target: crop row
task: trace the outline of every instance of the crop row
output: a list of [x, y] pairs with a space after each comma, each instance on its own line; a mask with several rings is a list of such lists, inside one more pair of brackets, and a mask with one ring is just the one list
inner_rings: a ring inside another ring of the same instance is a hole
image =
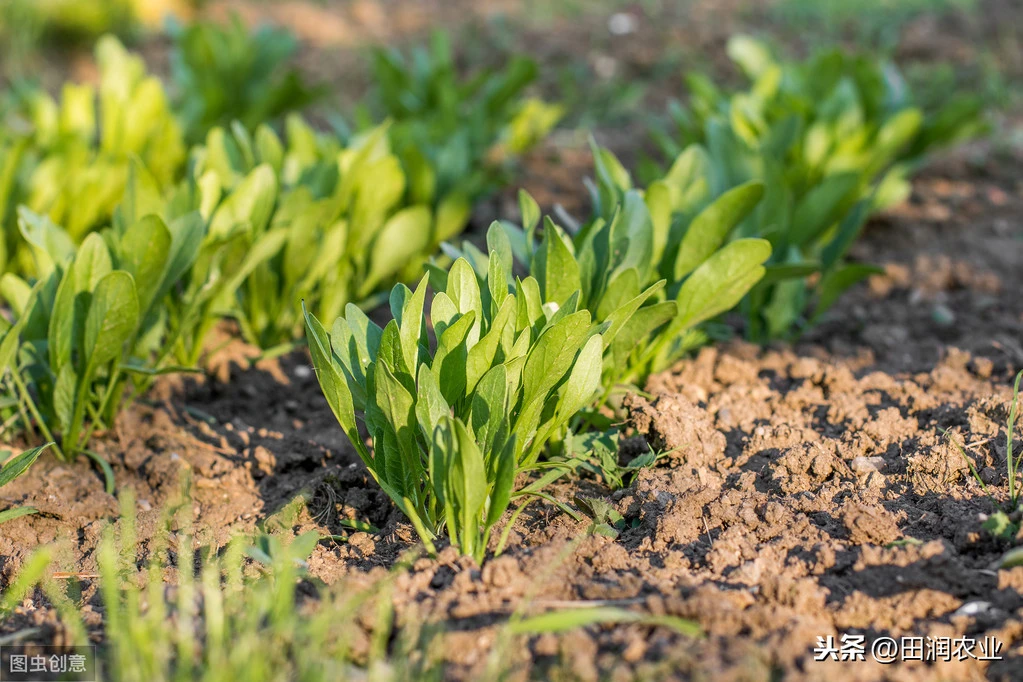
[[[486, 232], [486, 247], [456, 243], [478, 199], [506, 182], [506, 163], [542, 139], [560, 117], [560, 107], [522, 96], [537, 68], [526, 58], [462, 82], [443, 39], [405, 63], [396, 52], [375, 53], [377, 119], [352, 132], [316, 130], [285, 105], [317, 97], [294, 73], [265, 81], [251, 64], [284, 59], [240, 28], [197, 25], [177, 33], [174, 96], [112, 37], [99, 42], [100, 87], [67, 85], [59, 104], [38, 90], [15, 97], [0, 137], [0, 218], [4, 224], [2, 295], [11, 317], [0, 324], [4, 393], [0, 409], [6, 433], [49, 444], [60, 458], [91, 457], [110, 475], [109, 466], [88, 447], [94, 434], [113, 428], [118, 412], [164, 373], [198, 368], [212, 327], [233, 318], [242, 336], [269, 355], [292, 349], [304, 332], [321, 387], [346, 436], [382, 488], [410, 520], [431, 552], [440, 536], [479, 560], [503, 542], [491, 534], [512, 504], [544, 496], [543, 487], [572, 469], [565, 456], [575, 435], [605, 421], [616, 394], [734, 327], [721, 324], [727, 315], [752, 339], [793, 338], [820, 318], [844, 290], [877, 269], [844, 258], [869, 216], [905, 198], [910, 174], [929, 151], [977, 133], [983, 125], [976, 101], [953, 98], [937, 113], [919, 110], [892, 66], [831, 50], [801, 62], [781, 62], [749, 37], [733, 38], [728, 51], [751, 81], [745, 89], [725, 93], [704, 76], [690, 75], [690, 105], [672, 110], [678, 134], [657, 136], [673, 162], [641, 187], [609, 150], [594, 146], [593, 214], [585, 220], [543, 217], [534, 199], [520, 192], [520, 224], [498, 220]], [[4, 466], [3, 483], [40, 455], [36, 449]], [[386, 299], [392, 319], [380, 328], [365, 313]], [[282, 135], [272, 125], [285, 115]]]

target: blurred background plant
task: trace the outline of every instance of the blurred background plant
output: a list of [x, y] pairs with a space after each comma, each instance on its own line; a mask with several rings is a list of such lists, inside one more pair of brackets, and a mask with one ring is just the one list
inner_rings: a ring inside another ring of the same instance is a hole
[[96, 44], [96, 59], [99, 69], [99, 85], [65, 83], [59, 103], [41, 88], [27, 86], [14, 91], [14, 101], [0, 127], [0, 142], [5, 152], [0, 164], [0, 210], [5, 238], [0, 260], [4, 267], [19, 273], [36, 274], [13, 219], [16, 206], [23, 205], [63, 226], [72, 241], [78, 244], [91, 230], [108, 224], [123, 195], [131, 158], [138, 158], [162, 189], [176, 181], [184, 162], [186, 152], [179, 125], [172, 113], [163, 87], [157, 78], [148, 74], [141, 58], [128, 52], [116, 38], [106, 35]]
[[372, 72], [375, 84], [357, 116], [358, 127], [363, 128], [382, 117], [392, 120], [391, 136], [394, 148], [411, 176], [409, 192], [414, 201], [428, 196], [441, 197], [457, 194], [470, 200], [493, 190], [506, 180], [507, 163], [543, 139], [563, 115], [562, 107], [525, 96], [525, 89], [538, 77], [537, 63], [524, 55], [512, 55], [502, 69], [482, 68], [465, 79], [459, 74], [447, 33], [435, 32], [428, 48], [414, 48], [407, 57], [394, 48], [377, 48], [372, 51]]
[[172, 20], [167, 23], [174, 46], [171, 55], [171, 70], [175, 107], [189, 143], [201, 142], [214, 126], [227, 126], [238, 120], [251, 133], [259, 124], [279, 122], [286, 113], [302, 110], [325, 95], [324, 88], [307, 85], [298, 70], [288, 65], [299, 46], [292, 32], [266, 24], [250, 30], [236, 14], [225, 24], [201, 21], [185, 25]]
[[977, 0], [859, 0], [852, 2], [841, 0], [782, 0], [771, 5], [770, 12], [777, 21], [815, 29], [812, 34], [818, 42], [832, 42], [846, 36], [865, 48], [889, 50], [895, 46], [902, 31], [908, 22], [925, 14], [941, 17], [957, 11], [966, 17], [977, 7]]
[[[771, 241], [773, 252], [767, 275], [743, 302], [746, 336], [756, 341], [795, 337], [818, 320], [844, 291], [877, 270], [869, 266], [845, 261], [845, 255], [871, 215], [904, 201], [910, 194], [909, 178], [930, 152], [977, 136], [988, 129], [981, 97], [971, 94], [948, 94], [927, 111], [918, 106], [898, 69], [886, 60], [830, 48], [798, 62], [777, 59], [765, 43], [739, 34], [728, 41], [728, 54], [750, 82], [745, 89], [725, 91], [703, 72], [687, 75], [690, 97], [686, 106], [675, 102], [670, 109], [674, 133], [654, 133], [663, 155], [676, 161], [669, 175], [686, 178], [690, 188], [714, 197], [752, 180], [765, 182], [765, 201], [733, 231], [731, 238], [762, 237]], [[678, 164], [685, 146], [698, 143], [700, 152], [682, 168]]]

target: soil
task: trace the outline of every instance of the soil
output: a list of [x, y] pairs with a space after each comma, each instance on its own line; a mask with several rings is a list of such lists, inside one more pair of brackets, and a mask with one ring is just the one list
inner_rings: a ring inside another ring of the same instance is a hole
[[[997, 499], [1006, 497], [1005, 432], [1013, 373], [1023, 368], [1023, 150], [980, 143], [933, 161], [916, 180], [911, 200], [871, 222], [852, 256], [883, 265], [886, 272], [853, 289], [800, 343], [759, 348], [737, 341], [701, 351], [626, 400], [626, 451], [650, 447], [672, 453], [616, 492], [594, 477], [558, 482], [549, 492], [567, 504], [579, 496], [606, 498], [625, 519], [616, 538], [588, 533], [589, 520], [577, 521], [546, 502], [533, 502], [512, 528], [506, 553], [479, 566], [447, 547], [436, 559], [420, 558], [396, 581], [393, 599], [399, 626], [420, 620], [441, 625], [446, 677], [480, 680], [501, 627], [512, 612], [606, 604], [692, 619], [708, 636], [688, 639], [666, 628], [636, 624], [582, 628], [565, 634], [526, 637], [507, 652], [516, 678], [768, 680], [1023, 680], [1023, 567], [998, 570], [995, 563], [1015, 542], [996, 541], [981, 525], [996, 506], [972, 476], [958, 443]], [[251, 364], [252, 350], [235, 341], [214, 356], [206, 377], [167, 378], [94, 445], [113, 465], [119, 491], [133, 491], [143, 546], [155, 529], [162, 508], [187, 484], [201, 532], [198, 543], [217, 545], [272, 518], [297, 532], [312, 529], [348, 540], [321, 542], [309, 563], [310, 577], [325, 582], [377, 579], [416, 543], [413, 530], [366, 474], [324, 403], [305, 352]], [[96, 570], [94, 552], [103, 528], [119, 514], [117, 498], [104, 492], [102, 479], [84, 460], [69, 464], [44, 457], [27, 475], [3, 489], [3, 503], [34, 505], [43, 513], [6, 523], [0, 536], [0, 584], [7, 584], [39, 543], [55, 543], [60, 568], [87, 577]], [[1003, 661], [871, 662], [870, 643], [881, 637], [997, 638]], [[541, 149], [528, 168], [526, 183], [549, 191], [541, 203], [585, 212], [579, 176], [588, 172], [588, 158], [574, 144]], [[38, 641], [60, 639], [55, 612], [35, 594], [0, 633], [38, 626]], [[819, 636], [864, 635], [866, 662], [814, 662]], [[493, 213], [514, 214], [509, 194], [481, 210], [474, 223], [484, 226]], [[930, 25], [931, 42], [909, 45], [928, 54], [950, 27]], [[626, 153], [634, 135], [607, 133]], [[343, 521], [369, 522], [374, 532], [354, 532]], [[86, 620], [94, 637], [102, 636], [99, 615]], [[1004, 16], [1021, 16], [1011, 5], [991, 3]], [[753, 13], [726, 22], [728, 34]]]

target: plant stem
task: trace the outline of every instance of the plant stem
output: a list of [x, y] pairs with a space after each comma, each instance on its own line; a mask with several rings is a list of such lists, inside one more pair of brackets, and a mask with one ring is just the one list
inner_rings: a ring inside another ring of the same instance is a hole
[[1015, 378], [1012, 401], [1006, 427], [1007, 434], [1006, 439], [1006, 451], [1008, 474], [1009, 498], [1014, 509], [1018, 506], [1018, 494], [1016, 484], [1016, 479], [1018, 467], [1018, 458], [1014, 458], [1013, 451], [1013, 446], [1015, 423], [1018, 415], [1020, 383], [1023, 378], [1023, 371], [1020, 371]]
[[[18, 373], [12, 370], [10, 375], [22, 396], [24, 402], [35, 420], [37, 425], [47, 441], [57, 443], [49, 429], [42, 418], [24, 383]], [[62, 447], [57, 447], [58, 458], [67, 461]], [[61, 445], [64, 445], [62, 440]]]

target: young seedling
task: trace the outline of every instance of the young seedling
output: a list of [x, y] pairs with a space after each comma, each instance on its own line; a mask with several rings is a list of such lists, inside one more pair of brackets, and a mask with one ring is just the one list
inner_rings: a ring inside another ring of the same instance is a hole
[[603, 432], [588, 432], [572, 436], [566, 440], [565, 462], [571, 467], [591, 474], [601, 480], [612, 492], [630, 486], [641, 469], [653, 467], [661, 458], [667, 456], [667, 452], [658, 453], [650, 449], [622, 464], [619, 458], [619, 446], [620, 434], [616, 429]]
[[983, 527], [996, 537], [1008, 540], [1014, 539], [1018, 533], [1023, 515], [1023, 507], [1021, 503], [1023, 481], [1020, 480], [1020, 467], [1023, 453], [1014, 453], [1014, 435], [1018, 416], [1020, 387], [1023, 371], [1014, 378], [1013, 395], [1006, 423], [1006, 457], [1008, 498], [1004, 506], [995, 497], [981, 477], [972, 460], [961, 445], [949, 436], [949, 440], [962, 456], [974, 477], [995, 506], [997, 511], [988, 517]]
[[727, 52], [751, 82], [747, 89], [724, 93], [702, 74], [691, 74], [688, 79], [691, 95], [687, 109], [676, 104], [672, 113], [678, 130], [676, 138], [662, 134], [658, 140], [667, 158], [678, 159], [664, 180], [688, 178], [685, 193], [715, 197], [752, 180], [764, 183], [764, 200], [728, 238], [761, 237], [770, 241], [774, 251], [765, 276], [743, 303], [747, 336], [755, 341], [794, 337], [817, 322], [846, 289], [879, 270], [867, 265], [847, 262], [844, 256], [871, 215], [906, 198], [911, 190], [907, 179], [929, 151], [978, 134], [985, 127], [979, 98], [952, 97], [937, 112], [926, 112], [914, 104], [904, 82], [892, 64], [835, 50], [823, 51], [800, 63], [775, 60], [766, 46], [741, 34], [730, 39]]
[[[771, 254], [770, 244], [764, 239], [741, 239], [725, 244], [731, 231], [759, 202], [764, 190], [760, 183], [750, 183], [736, 188], [704, 206], [687, 211], [686, 185], [673, 177], [652, 186], [643, 194], [631, 188], [631, 179], [612, 153], [594, 146], [598, 183], [592, 190], [598, 216], [571, 236], [548, 217], [543, 220], [543, 239], [536, 239], [541, 217], [538, 205], [527, 193], [520, 193], [522, 229], [506, 223], [495, 223], [488, 234], [488, 247], [510, 250], [538, 282], [544, 303], [561, 306], [572, 300], [590, 312], [595, 321], [616, 325], [616, 335], [605, 351], [602, 403], [623, 385], [642, 385], [650, 374], [667, 369], [695, 347], [707, 341], [700, 325], [733, 308], [766, 273], [762, 264]], [[470, 244], [460, 251], [447, 247], [453, 255], [465, 254], [482, 274], [487, 260]], [[641, 307], [625, 308], [625, 303], [642, 299]]]
[[[495, 248], [488, 259], [487, 277], [481, 282], [466, 259], [457, 259], [448, 271], [434, 270], [435, 294], [425, 316], [427, 277], [422, 279], [414, 292], [399, 284], [390, 293], [392, 319], [382, 330], [351, 304], [328, 332], [313, 315], [306, 312], [307, 340], [321, 388], [344, 431], [381, 487], [409, 518], [431, 553], [437, 536], [446, 529], [453, 545], [482, 562], [493, 529], [515, 495], [515, 473], [534, 467], [548, 439], [561, 432], [576, 413], [589, 404], [600, 389], [601, 356], [631, 313], [626, 311], [612, 321], [594, 325], [590, 311], [580, 308], [578, 293], [558, 305], [544, 304], [536, 278], [511, 281], [512, 252]], [[357, 428], [357, 414], [370, 434], [374, 452], [368, 451]], [[431, 343], [426, 329], [432, 328], [437, 343]]]
[[9, 273], [0, 280], [0, 287], [16, 319], [4, 337], [2, 359], [25, 430], [39, 429], [47, 441], [58, 441], [57, 455], [67, 461], [84, 452], [101, 463], [112, 487], [110, 467], [86, 447], [96, 429], [109, 429], [122, 406], [150, 385], [155, 375], [181, 369], [166, 362], [174, 342], [166, 334], [168, 294], [196, 259], [202, 237], [201, 221], [193, 214], [168, 224], [153, 214], [129, 224], [119, 222], [102, 236], [93, 232], [76, 250], [67, 233], [47, 219], [22, 208], [18, 225], [36, 257], [36, 270], [47, 274], [34, 286]]

